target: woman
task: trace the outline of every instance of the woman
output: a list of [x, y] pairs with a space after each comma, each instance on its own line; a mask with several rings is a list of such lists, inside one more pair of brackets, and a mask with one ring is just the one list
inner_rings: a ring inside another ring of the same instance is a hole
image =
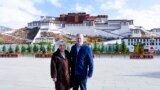
[[56, 90], [69, 90], [70, 86], [69, 87], [70, 78], [70, 74], [69, 76], [70, 72], [69, 65], [70, 56], [68, 51], [64, 49], [66, 48], [66, 46], [64, 41], [62, 40], [58, 42], [58, 45], [59, 47], [56, 52], [52, 55], [51, 62], [51, 77], [55, 83], [55, 86]]

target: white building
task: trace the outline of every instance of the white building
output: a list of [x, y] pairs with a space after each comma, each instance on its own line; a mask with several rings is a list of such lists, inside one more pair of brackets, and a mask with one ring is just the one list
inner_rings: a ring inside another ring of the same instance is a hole
[[151, 33], [151, 31], [143, 30], [145, 29], [140, 26], [135, 26], [137, 27], [132, 28], [134, 27], [131, 28], [132, 35], [129, 37], [127, 37], [123, 38], [123, 40], [128, 48], [129, 48], [129, 51], [132, 52], [134, 51], [134, 45], [137, 45], [139, 43], [144, 45], [144, 49], [148, 51], [159, 51], [160, 49], [160, 37], [159, 37], [155, 34], [153, 34], [153, 30]]
[[159, 38], [160, 36], [160, 28], [154, 28], [150, 30], [151, 33], [157, 35]]
[[133, 24], [133, 20], [125, 20], [121, 19], [123, 20], [108, 20], [106, 24], [97, 24], [99, 25], [95, 24], [96, 31], [98, 36], [99, 35], [107, 37], [118, 38], [127, 37], [131, 35], [130, 25], [131, 27]]
[[[48, 32], [60, 33], [60, 30], [56, 28], [60, 27], [58, 26], [54, 23], [54, 18], [52, 17], [46, 16], [48, 17], [41, 17], [40, 25], [39, 29], [40, 27], [39, 31], [32, 42], [33, 43], [47, 42], [51, 43], [55, 43], [55, 41], [54, 37], [50, 37], [42, 35], [42, 33], [50, 33]], [[34, 28], [33, 26], [32, 28]]]
[[[83, 21], [83, 23], [79, 24], [63, 24], [63, 26], [61, 30], [66, 33], [71, 33], [69, 34], [76, 35], [77, 33], [81, 33], [85, 35], [94, 36], [101, 36], [109, 38], [119, 38], [131, 36], [131, 31], [129, 27], [131, 26], [129, 25], [133, 25], [133, 20], [109, 20], [105, 21], [105, 19], [103, 20], [102, 18], [102, 22], [104, 23], [101, 23], [93, 21]], [[59, 26], [61, 26], [60, 24]]]
[[4, 26], [0, 26], [0, 33], [4, 33], [7, 32], [12, 31], [12, 29]]
[[[60, 17], [46, 16], [47, 17], [41, 16], [41, 21], [35, 21], [28, 23], [28, 28], [30, 28], [39, 27], [40, 29], [38, 33], [35, 38], [43, 38], [44, 37], [40, 37], [40, 33], [43, 32], [48, 32], [61, 33], [75, 35], [78, 33], [79, 33], [90, 36], [100, 36], [108, 38], [120, 38], [127, 37], [132, 35], [131, 28], [129, 27], [133, 26], [133, 20], [122, 19], [116, 20], [108, 20], [108, 16], [107, 15], [103, 15], [91, 16], [89, 14], [83, 13], [68, 13], [66, 16], [65, 14], [58, 16]], [[37, 42], [36, 39], [34, 39], [33, 42]], [[41, 40], [43, 39], [39, 39], [37, 40]]]
[[129, 37], [127, 38], [123, 38], [123, 40], [129, 49], [130, 52], [133, 52], [134, 50], [134, 45], [138, 44], [139, 43], [143, 44], [144, 45], [144, 49], [148, 51], [153, 51], [151, 50], [156, 51], [160, 51], [160, 37], [151, 38], [149, 37]]
[[[101, 36], [109, 38], [118, 38], [127, 37], [131, 35], [131, 32], [130, 27], [133, 26], [133, 20], [122, 19], [118, 20], [108, 20], [108, 16], [107, 15], [89, 16], [89, 14], [83, 13], [69, 13], [66, 15], [60, 15], [60, 17], [55, 17], [49, 16], [43, 17], [45, 16], [41, 16], [41, 20], [39, 21], [35, 21], [28, 23], [28, 28], [32, 28], [37, 27], [41, 28], [41, 30], [43, 29], [51, 31], [61, 31], [65, 33], [70, 33], [68, 34], [76, 35], [77, 33], [81, 33], [85, 35], [94, 36]], [[48, 22], [49, 21], [51, 22]]]
[[36, 27], [40, 28], [41, 24], [41, 22], [39, 21], [33, 21], [27, 24], [29, 25], [27, 27], [31, 29]]

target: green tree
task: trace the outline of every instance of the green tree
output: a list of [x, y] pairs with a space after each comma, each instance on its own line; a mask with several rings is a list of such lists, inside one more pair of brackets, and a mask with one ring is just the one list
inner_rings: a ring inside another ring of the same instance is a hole
[[124, 53], [129, 53], [129, 48], [126, 48], [126, 52]]
[[108, 53], [108, 46], [105, 47], [105, 52]]
[[144, 45], [139, 43], [138, 44], [134, 46], [134, 53], [139, 54], [144, 54]]
[[11, 48], [11, 44], [9, 48], [9, 53], [13, 53], [14, 52], [12, 46]]
[[28, 44], [27, 50], [30, 54], [32, 51], [32, 46]]
[[108, 51], [110, 54], [112, 52], [112, 48], [109, 44]]
[[125, 42], [123, 40], [122, 43], [121, 47], [122, 49], [121, 48], [122, 53], [125, 53], [127, 47], [126, 46]]
[[47, 51], [50, 52], [51, 52], [51, 44], [48, 44], [47, 47]]
[[33, 52], [35, 53], [39, 51], [39, 49], [35, 43], [33, 47]]
[[112, 53], [115, 52], [115, 45], [112, 45], [111, 47], [111, 51]]
[[22, 53], [26, 52], [26, 47], [22, 45], [21, 50]]
[[46, 52], [46, 50], [43, 44], [41, 44], [40, 47], [40, 51], [44, 53]]
[[38, 44], [43, 45], [52, 44], [49, 42], [41, 42]]
[[15, 51], [17, 54], [20, 50], [19, 45], [16, 45]]
[[55, 45], [53, 45], [52, 50], [52, 52], [55, 52]]
[[116, 49], [114, 49], [117, 54], [119, 51], [119, 45], [116, 41], [115, 48]]
[[139, 44], [138, 44], [134, 46], [134, 52], [135, 54], [139, 54]]
[[94, 44], [93, 52], [96, 53], [98, 52], [98, 46], [96, 41]]
[[5, 54], [6, 50], [6, 46], [5, 45], [2, 47], [2, 50]]
[[104, 43], [101, 44], [100, 52], [103, 53], [104, 53], [105, 49]]
[[119, 52], [123, 53], [122, 52], [122, 44], [119, 44]]
[[144, 45], [140, 44], [139, 49], [139, 54], [144, 54]]

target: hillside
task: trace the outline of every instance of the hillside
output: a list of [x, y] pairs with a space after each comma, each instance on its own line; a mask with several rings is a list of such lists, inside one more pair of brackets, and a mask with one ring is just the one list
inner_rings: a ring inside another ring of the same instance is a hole
[[22, 29], [17, 29], [16, 31], [11, 34], [11, 35], [22, 38], [27, 39], [33, 40], [37, 33], [38, 33], [39, 29], [40, 28], [27, 29], [29, 28], [20, 28]]
[[11, 33], [2, 33], [4, 34], [0, 33], [0, 42], [7, 44], [18, 44], [27, 43], [26, 40], [26, 39], [33, 40], [35, 36], [38, 32], [39, 29], [37, 28], [30, 29], [26, 28], [22, 28], [18, 29]]
[[[27, 40], [33, 40], [37, 33], [38, 33], [39, 29], [40, 28], [27, 29], [29, 28], [21, 28], [19, 29], [13, 31], [15, 32], [9, 33], [4, 33], [2, 34], [1, 32], [0, 37], [0, 42], [7, 44], [14, 44], [27, 43], [26, 39]], [[68, 41], [68, 40], [72, 40], [72, 38], [68, 35], [56, 34], [52, 32], [41, 32], [41, 37], [54, 37], [55, 39], [55, 41], [62, 39], [64, 39]]]
[[6, 35], [0, 34], [0, 42], [7, 44], [21, 44], [26, 42], [26, 40], [18, 39], [14, 37]]

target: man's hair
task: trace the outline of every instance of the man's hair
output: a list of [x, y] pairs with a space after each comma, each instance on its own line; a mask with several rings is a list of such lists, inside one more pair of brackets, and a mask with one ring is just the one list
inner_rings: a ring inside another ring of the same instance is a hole
[[78, 33], [76, 36], [76, 38], [83, 38], [83, 34]]

